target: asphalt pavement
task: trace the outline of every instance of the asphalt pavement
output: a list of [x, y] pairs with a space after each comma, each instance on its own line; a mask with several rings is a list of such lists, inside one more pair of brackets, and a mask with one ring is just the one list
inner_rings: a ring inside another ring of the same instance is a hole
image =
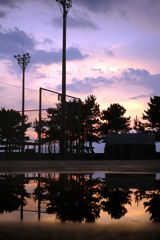
[[42, 172], [51, 173], [55, 173], [53, 172], [62, 173], [150, 173], [154, 174], [156, 173], [160, 173], [160, 160], [99, 160], [89, 161], [85, 160], [73, 161], [67, 161], [61, 160], [63, 161], [57, 160], [59, 161], [51, 160], [19, 160], [15, 161], [15, 160], [10, 161], [6, 160], [7, 161], [0, 161], [0, 173], [22, 173], [33, 172], [44, 173]]

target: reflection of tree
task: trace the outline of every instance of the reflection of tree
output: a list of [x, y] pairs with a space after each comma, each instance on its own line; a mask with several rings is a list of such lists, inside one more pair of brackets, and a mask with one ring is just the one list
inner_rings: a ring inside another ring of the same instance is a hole
[[125, 207], [126, 203], [127, 204], [131, 205], [131, 193], [133, 192], [128, 189], [127, 190], [119, 189], [112, 189], [104, 187], [101, 192], [104, 199], [102, 202], [101, 201], [103, 211], [108, 212], [108, 213], [111, 217], [112, 218], [119, 219], [127, 213], [127, 209]]
[[0, 180], [0, 213], [3, 213], [4, 211], [9, 212], [11, 212], [18, 209], [21, 205], [21, 207], [26, 205], [27, 203], [26, 198], [30, 198], [30, 194], [26, 192], [25, 185], [27, 183], [29, 183], [24, 179], [24, 175], [13, 175], [15, 176], [8, 175], [4, 175]]
[[40, 174], [38, 174], [38, 184], [36, 188], [34, 190], [32, 194], [34, 202], [36, 202], [38, 200], [42, 201], [45, 200], [45, 193], [46, 191], [45, 186], [45, 182], [44, 184], [45, 180], [44, 178], [43, 181], [40, 181]]
[[40, 174], [38, 174], [38, 184], [37, 186], [34, 190], [33, 194], [32, 194], [34, 202], [36, 202], [38, 199], [38, 218], [40, 221], [41, 206], [41, 201], [44, 201], [45, 199], [45, 190], [46, 192], [45, 187], [44, 180], [45, 182], [44, 178], [42, 182], [40, 180]]
[[83, 195], [82, 202], [80, 203], [81, 205], [81, 209], [83, 216], [83, 218], [85, 218], [87, 222], [95, 221], [95, 219], [100, 217], [100, 213], [101, 207], [99, 203], [101, 199], [100, 188], [100, 181], [97, 179], [92, 179], [90, 175], [90, 179], [89, 179], [85, 181], [84, 180], [83, 178], [83, 183], [81, 188], [81, 192]]
[[135, 197], [135, 201], [137, 204], [137, 206], [144, 197], [145, 199], [146, 193], [146, 191], [144, 190], [138, 190], [134, 192]]
[[148, 199], [150, 201], [146, 201], [142, 204], [144, 204], [144, 208], [146, 208], [146, 212], [149, 212], [151, 215], [150, 220], [153, 220], [155, 222], [160, 221], [160, 194], [159, 190], [155, 189], [153, 189], [151, 190], [142, 191], [138, 190], [135, 192], [135, 197], [138, 202], [139, 202], [144, 199]]
[[126, 204], [131, 204], [131, 195], [132, 191], [128, 190], [116, 189], [110, 189], [105, 187], [104, 183], [97, 179], [93, 179], [91, 174], [89, 178], [85, 178], [84, 175], [76, 175], [60, 174], [60, 177], [55, 179], [50, 178], [42, 180], [44, 181], [40, 183], [40, 178], [37, 188], [34, 190], [33, 197], [35, 201], [47, 200], [47, 205], [46, 212], [49, 214], [56, 214], [56, 219], [63, 221], [61, 222], [68, 221], [80, 222], [84, 221], [89, 222], [93, 222], [100, 217], [100, 213], [101, 209], [108, 212], [111, 218], [119, 219], [127, 213]]
[[146, 211], [147, 212], [151, 213], [150, 221], [151, 220], [156, 221], [160, 221], [160, 192], [158, 191], [153, 193], [152, 193], [150, 197], [151, 197], [151, 200], [148, 202], [144, 202], [144, 207], [148, 207]]
[[74, 180], [71, 175], [69, 179], [69, 175], [61, 174], [59, 180], [50, 180], [46, 186], [48, 193], [45, 200], [49, 200], [46, 211], [48, 213], [57, 213], [57, 219], [60, 219], [62, 221], [76, 221], [80, 222], [84, 220], [87, 222], [95, 221], [95, 219], [99, 217], [100, 207], [99, 203], [101, 196], [97, 192], [96, 186], [100, 181], [93, 179], [86, 179], [83, 177], [78, 176]]

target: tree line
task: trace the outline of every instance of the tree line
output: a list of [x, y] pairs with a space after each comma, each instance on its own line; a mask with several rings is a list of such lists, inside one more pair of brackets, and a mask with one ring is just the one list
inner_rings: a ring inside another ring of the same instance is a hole
[[[148, 109], [143, 111], [145, 112], [142, 115], [142, 121], [136, 116], [134, 120], [133, 128], [131, 128], [131, 116], [125, 118], [126, 109], [118, 103], [111, 104], [107, 109], [100, 111], [100, 105], [96, 102], [96, 98], [94, 95], [89, 95], [84, 101], [78, 100], [80, 101], [75, 100], [66, 102], [66, 140], [68, 147], [72, 152], [74, 143], [80, 140], [82, 150], [86, 142], [89, 143], [89, 149], [93, 154], [93, 142], [99, 143], [103, 139], [106, 134], [117, 134], [123, 132], [128, 132], [133, 129], [137, 132], [140, 131], [145, 132], [151, 134], [155, 134], [156, 141], [159, 141], [160, 137], [160, 96], [154, 96], [150, 98], [150, 102], [148, 104]], [[22, 122], [22, 118], [21, 113], [12, 109], [8, 110], [1, 108], [0, 113], [0, 141], [6, 141], [6, 150], [10, 141], [14, 142], [13, 145], [17, 145], [22, 139], [22, 130], [21, 126]], [[49, 151], [51, 143], [61, 142], [61, 103], [57, 103], [56, 108], [47, 108], [47, 119], [41, 121], [41, 137], [44, 143], [48, 143]], [[37, 119], [32, 123], [30, 121], [29, 123], [27, 115], [25, 115], [25, 125], [24, 129], [25, 133], [24, 135], [25, 141], [29, 140], [29, 136], [27, 136], [27, 131], [29, 127], [33, 127], [38, 137], [39, 127], [39, 123]]]

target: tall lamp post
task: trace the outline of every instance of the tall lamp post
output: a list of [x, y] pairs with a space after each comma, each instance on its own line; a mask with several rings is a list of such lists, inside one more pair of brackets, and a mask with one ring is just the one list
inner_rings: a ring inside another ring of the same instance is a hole
[[27, 66], [30, 62], [30, 58], [31, 58], [29, 54], [30, 53], [26, 53], [26, 54], [21, 55], [23, 56], [19, 55], [14, 55], [14, 58], [16, 58], [20, 67], [22, 68], [22, 75], [23, 73], [22, 82], [22, 148], [23, 160], [24, 158], [24, 105], [25, 91], [24, 93], [25, 87], [25, 70]]
[[62, 61], [63, 59], [62, 66], [62, 100], [61, 98], [62, 105], [62, 115], [61, 132], [61, 136], [62, 138], [61, 143], [61, 148], [60, 146], [62, 157], [65, 161], [66, 157], [66, 21], [67, 15], [70, 10], [72, 6], [72, 0], [56, 0], [58, 3], [62, 14], [63, 20], [63, 44]]

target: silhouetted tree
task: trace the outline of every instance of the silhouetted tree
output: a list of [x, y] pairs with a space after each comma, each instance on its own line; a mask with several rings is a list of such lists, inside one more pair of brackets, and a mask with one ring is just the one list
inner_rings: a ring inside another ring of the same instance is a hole
[[100, 137], [100, 112], [99, 105], [100, 104], [96, 103], [96, 97], [92, 95], [89, 95], [82, 104], [81, 109], [81, 140], [83, 145], [85, 141], [86, 142], [89, 142], [90, 148], [91, 146], [91, 152], [94, 153], [92, 143], [95, 142], [99, 142], [101, 138]]
[[[44, 143], [48, 143], [49, 146], [48, 149], [50, 153], [50, 146], [51, 142], [56, 143], [61, 141], [61, 103], [57, 104], [56, 103], [56, 108], [49, 108], [46, 110], [48, 119], [44, 120], [41, 121], [41, 138]], [[77, 100], [73, 100], [73, 101], [66, 102], [66, 142], [71, 144], [70, 145], [71, 149], [72, 147], [72, 143], [78, 139], [79, 137], [79, 130], [80, 126], [79, 121], [80, 104]], [[38, 135], [39, 129], [39, 122], [35, 119], [33, 126]], [[72, 149], [69, 150], [72, 151]]]
[[149, 107], [146, 111], [145, 109], [144, 112], [142, 119], [147, 121], [145, 125], [146, 128], [148, 133], [155, 134], [156, 140], [156, 141], [160, 141], [160, 96], [152, 96], [154, 97], [150, 97], [150, 103], [148, 103]]
[[142, 123], [139, 119], [139, 117], [138, 119], [136, 115], [136, 119], [135, 117], [134, 122], [133, 129], [137, 132], [142, 131], [140, 132], [145, 132], [145, 127], [146, 127], [145, 123]]
[[[0, 140], [5, 140], [6, 142], [6, 152], [7, 150], [7, 146], [9, 142], [9, 140], [14, 142], [15, 145], [19, 143], [17, 142], [22, 140], [22, 117], [20, 113], [19, 112], [12, 109], [10, 110], [6, 110], [5, 108], [1, 108], [0, 113]], [[27, 122], [28, 119], [26, 115], [24, 117], [24, 138], [25, 140], [29, 140], [29, 136], [26, 136], [26, 132], [27, 130], [31, 125], [31, 123]]]
[[[74, 99], [73, 101], [66, 102], [66, 142], [69, 143], [71, 148], [70, 151], [72, 151], [72, 143], [77, 141], [80, 137], [83, 149], [84, 142], [89, 142], [90, 148], [93, 154], [93, 148], [92, 143], [100, 141], [100, 113], [99, 104], [96, 103], [96, 99], [92, 94], [86, 98], [84, 102], [78, 101]], [[49, 108], [47, 111], [48, 120], [44, 121], [41, 126], [42, 135], [42, 139], [50, 144], [52, 142], [61, 141], [61, 103], [57, 104], [55, 109]], [[39, 124], [37, 119], [34, 124], [34, 129], [38, 134], [38, 126]]]
[[[34, 123], [33, 121], [33, 126], [34, 130], [37, 134], [37, 139], [39, 135], [39, 122], [35, 117]], [[46, 125], [44, 120], [41, 120], [41, 137], [42, 139], [45, 138], [45, 134], [46, 130], [45, 125]]]
[[[60, 141], [61, 135], [61, 105], [59, 104], [57, 104], [57, 108], [51, 108], [47, 109], [47, 114], [48, 120], [45, 121], [46, 130], [45, 133], [44, 140], [48, 142], [49, 144], [49, 149], [50, 147], [51, 142], [53, 142], [55, 143]], [[50, 150], [49, 151], [50, 153]]]
[[67, 131], [66, 137], [66, 141], [67, 141], [70, 153], [72, 153], [73, 149], [73, 143], [76, 143], [75, 149], [78, 150], [77, 139], [79, 142], [80, 134], [80, 122], [81, 114], [80, 116], [82, 102], [79, 100], [74, 99], [73, 101], [66, 102], [66, 133]]
[[[54, 108], [49, 108], [45, 111], [47, 111], [47, 115], [48, 119], [42, 120], [41, 121], [41, 140], [43, 144], [48, 143], [48, 150], [50, 154], [51, 150], [50, 152], [50, 146], [52, 142], [55, 143], [60, 141], [61, 131], [61, 108], [60, 104], [55, 105], [58, 107]], [[39, 122], [36, 118], [33, 124], [33, 127], [38, 137], [39, 131]]]
[[101, 132], [104, 137], [107, 134], [119, 133], [124, 131], [127, 132], [130, 130], [131, 130], [130, 125], [131, 122], [130, 117], [124, 117], [125, 112], [126, 114], [126, 110], [124, 107], [117, 103], [113, 103], [115, 104], [111, 104], [110, 107], [107, 108], [107, 110], [104, 110], [103, 109], [101, 118], [103, 122], [101, 126]]

